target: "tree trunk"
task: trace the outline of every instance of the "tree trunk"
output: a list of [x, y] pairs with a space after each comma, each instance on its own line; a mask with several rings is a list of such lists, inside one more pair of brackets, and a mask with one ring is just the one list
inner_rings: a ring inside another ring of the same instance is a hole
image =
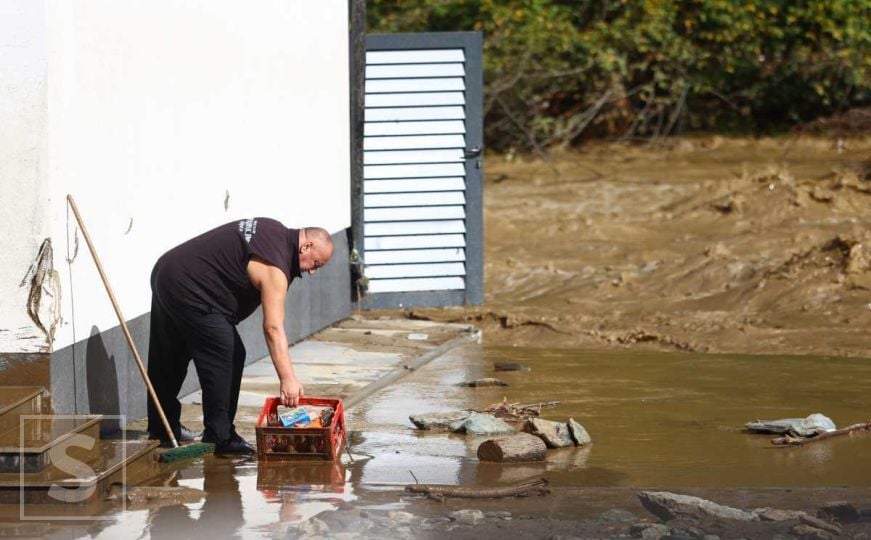
[[480, 445], [477, 452], [479, 460], [484, 461], [505, 463], [514, 462], [521, 462], [544, 461], [546, 452], [546, 445], [539, 437], [525, 433], [518, 433], [509, 437], [487, 440]]

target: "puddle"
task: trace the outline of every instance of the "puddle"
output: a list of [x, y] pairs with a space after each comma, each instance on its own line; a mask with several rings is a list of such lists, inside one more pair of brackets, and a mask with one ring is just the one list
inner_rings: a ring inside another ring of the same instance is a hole
[[[467, 348], [464, 354], [443, 358], [352, 410], [348, 422], [358, 433], [354, 451], [373, 456], [356, 476], [368, 483], [403, 484], [413, 482], [410, 471], [422, 482], [488, 485], [519, 480], [545, 473], [554, 486], [655, 486], [724, 488], [743, 487], [867, 487], [871, 481], [871, 435], [839, 439], [802, 448], [774, 448], [768, 443], [772, 436], [744, 434], [743, 426], [748, 420], [806, 416], [816, 411], [827, 415], [841, 427], [865, 420], [871, 407], [871, 363], [861, 359], [785, 356], [708, 355], [688, 353], [636, 352], [595, 352], [565, 349], [554, 350], [506, 347]], [[542, 418], [558, 420], [576, 419], [586, 427], [595, 442], [590, 449], [550, 449], [546, 465], [487, 466], [474, 459], [477, 445], [485, 439], [412, 430], [408, 414], [484, 406], [504, 399], [515, 402], [529, 403], [558, 400], [560, 406], [543, 410]], [[466, 388], [454, 386], [461, 381], [493, 375], [508, 383], [510, 387]], [[531, 371], [493, 373], [494, 361], [515, 361], [530, 367]], [[426, 457], [439, 456], [439, 467]]]

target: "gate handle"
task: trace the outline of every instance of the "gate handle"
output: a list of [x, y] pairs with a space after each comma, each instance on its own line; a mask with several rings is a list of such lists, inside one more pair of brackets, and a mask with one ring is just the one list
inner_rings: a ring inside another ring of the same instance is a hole
[[481, 147], [476, 146], [469, 149], [465, 150], [464, 157], [467, 159], [475, 158], [481, 155], [482, 151]]

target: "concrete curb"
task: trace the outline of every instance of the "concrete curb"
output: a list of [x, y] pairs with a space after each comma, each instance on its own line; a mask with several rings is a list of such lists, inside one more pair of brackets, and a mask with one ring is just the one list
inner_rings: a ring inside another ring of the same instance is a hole
[[453, 349], [469, 343], [479, 343], [481, 339], [481, 331], [477, 328], [469, 326], [462, 334], [423, 354], [414, 358], [390, 371], [376, 380], [353, 393], [344, 400], [344, 408], [348, 410], [357, 405], [376, 392], [397, 381], [408, 374], [417, 370]]

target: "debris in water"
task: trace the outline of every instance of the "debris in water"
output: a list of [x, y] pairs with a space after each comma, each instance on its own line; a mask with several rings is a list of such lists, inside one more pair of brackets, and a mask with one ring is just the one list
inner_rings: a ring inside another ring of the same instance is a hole
[[542, 439], [528, 433], [521, 432], [507, 437], [488, 440], [479, 445], [477, 452], [478, 459], [483, 462], [494, 462], [503, 463], [526, 462], [544, 461], [547, 447]]
[[483, 378], [464, 382], [458, 384], [458, 386], [465, 387], [472, 387], [476, 388], [481, 387], [506, 386], [510, 386], [508, 384], [496, 378]]
[[555, 407], [561, 403], [558, 401], [554, 401], [524, 404], [518, 402], [512, 403], [507, 403], [507, 398], [503, 398], [503, 402], [494, 403], [477, 412], [490, 413], [497, 417], [510, 421], [521, 421], [530, 418], [540, 416], [541, 409], [547, 407]]
[[497, 362], [493, 364], [496, 371], [529, 371], [531, 369], [519, 363], [513, 362]]
[[407, 492], [425, 494], [429, 497], [439, 500], [449, 497], [464, 498], [497, 498], [536, 495], [544, 495], [550, 493], [547, 479], [540, 478], [535, 480], [511, 486], [490, 488], [484, 487], [473, 487], [430, 484], [415, 484], [405, 486]]
[[866, 422], [855, 424], [838, 430], [826, 431], [812, 437], [795, 437], [788, 434], [786, 436], [777, 438], [771, 440], [771, 444], [782, 447], [789, 446], [803, 446], [807, 444], [820, 441], [843, 435], [851, 435], [855, 432], [864, 431], [871, 431], [871, 420]]

